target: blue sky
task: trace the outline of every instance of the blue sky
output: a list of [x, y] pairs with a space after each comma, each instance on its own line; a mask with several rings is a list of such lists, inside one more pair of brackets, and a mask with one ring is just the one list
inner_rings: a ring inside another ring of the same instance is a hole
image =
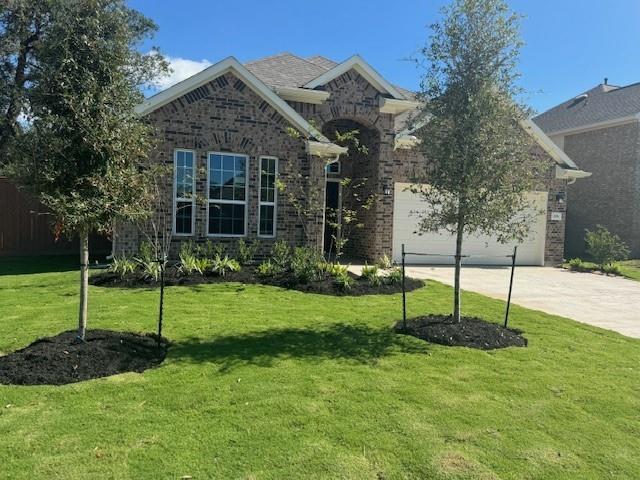
[[[326, 0], [319, 2], [300, 0], [182, 0], [178, 1], [130, 0], [129, 4], [157, 22], [159, 31], [152, 44], [160, 47], [164, 54], [171, 57], [175, 71], [174, 77], [165, 81], [166, 86], [232, 54], [242, 62], [286, 51], [302, 56], [321, 54], [339, 62], [358, 52], [387, 79], [405, 88], [417, 89], [420, 72], [406, 60], [426, 42], [428, 35], [427, 25], [434, 22], [445, 0]], [[522, 25], [522, 36], [526, 44], [522, 52], [520, 69], [523, 75], [522, 84], [529, 93], [529, 104], [541, 112], [594, 86], [608, 77], [611, 84], [624, 85], [640, 81], [640, 0], [509, 0], [511, 8], [525, 16]]]

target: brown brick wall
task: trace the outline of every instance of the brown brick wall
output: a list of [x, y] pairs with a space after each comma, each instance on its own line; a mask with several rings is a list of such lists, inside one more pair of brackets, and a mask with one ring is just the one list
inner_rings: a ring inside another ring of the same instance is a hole
[[634, 123], [566, 136], [564, 140], [564, 150], [582, 169], [592, 173], [591, 177], [578, 180], [575, 184], [570, 186], [567, 218], [566, 246], [567, 254], [571, 256], [584, 255], [584, 241], [585, 229], [591, 229], [600, 224], [617, 234], [631, 247], [633, 257], [640, 257], [640, 153], [640, 127], [638, 123]]
[[[304, 140], [292, 138], [287, 132], [288, 122], [235, 76], [229, 73], [182, 97], [156, 110], [149, 115], [149, 121], [156, 127], [160, 141], [153, 157], [156, 161], [173, 166], [174, 149], [180, 148], [196, 150], [197, 164], [196, 192], [198, 196], [196, 214], [195, 235], [191, 237], [174, 237], [172, 244], [172, 256], [177, 255], [181, 242], [191, 240], [202, 244], [208, 240], [206, 229], [206, 178], [207, 154], [211, 151], [225, 151], [249, 155], [249, 193], [247, 207], [248, 215], [247, 242], [257, 238], [258, 214], [259, 156], [266, 155], [278, 157], [279, 178], [283, 181], [289, 191], [298, 191], [294, 184], [299, 183], [298, 173], [313, 177], [312, 188], [324, 189], [322, 160], [307, 155]], [[295, 210], [285, 200], [285, 195], [279, 195], [277, 213], [277, 239], [282, 239], [293, 245], [312, 244], [319, 248], [322, 240], [322, 217], [310, 223], [307, 230], [310, 241], [306, 241], [302, 223]], [[131, 254], [136, 252], [140, 241], [144, 238], [137, 227], [120, 225], [117, 229], [117, 252]], [[211, 241], [225, 243], [232, 251], [237, 242], [238, 238], [211, 238]], [[270, 250], [274, 240], [260, 237], [262, 254]], [[165, 179], [167, 195], [171, 196], [173, 177]], [[305, 201], [310, 196], [306, 191], [301, 200]], [[167, 225], [172, 226], [169, 219]]]

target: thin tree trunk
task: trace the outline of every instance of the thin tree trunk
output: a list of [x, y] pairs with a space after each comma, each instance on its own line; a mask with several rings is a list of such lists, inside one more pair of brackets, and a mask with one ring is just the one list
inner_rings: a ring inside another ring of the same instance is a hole
[[164, 275], [165, 265], [165, 259], [163, 258], [160, 264], [160, 273], [161, 277], [160, 280], [160, 291], [159, 308], [158, 325], [158, 329], [157, 340], [158, 346], [160, 346], [162, 337], [163, 319], [164, 297], [164, 293], [165, 279]]
[[455, 270], [454, 287], [454, 308], [453, 315], [454, 321], [459, 323], [461, 320], [461, 288], [460, 284], [461, 272], [462, 250], [464, 227], [464, 216], [459, 212], [458, 219], [456, 242]]
[[79, 306], [78, 339], [84, 341], [85, 337], [87, 320], [88, 290], [88, 269], [89, 257], [88, 234], [87, 230], [80, 233], [80, 264], [81, 268], [80, 281], [80, 302]]

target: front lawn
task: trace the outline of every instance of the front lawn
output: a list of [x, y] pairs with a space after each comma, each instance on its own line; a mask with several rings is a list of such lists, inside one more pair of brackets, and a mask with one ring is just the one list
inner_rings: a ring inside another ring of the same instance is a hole
[[635, 259], [633, 260], [629, 260], [621, 262], [619, 264], [622, 274], [627, 278], [638, 281], [640, 281], [640, 259]]
[[[338, 478], [353, 479], [574, 479], [640, 478], [640, 341], [542, 313], [513, 307], [511, 325], [524, 331], [529, 347], [487, 351], [431, 345], [412, 337], [392, 334], [392, 324], [401, 317], [400, 295], [337, 297], [304, 293], [267, 286], [225, 283], [167, 288], [165, 333], [175, 344], [159, 368], [58, 387], [0, 386], [0, 478], [25, 479], [147, 478], [240, 479]], [[77, 302], [77, 271], [0, 275], [0, 352], [7, 353], [42, 337], [75, 327]], [[157, 290], [90, 287], [90, 327], [149, 332], [155, 329]], [[427, 286], [407, 295], [410, 316], [448, 311], [451, 288], [430, 281]], [[463, 294], [463, 312], [500, 322], [505, 304], [473, 293]], [[11, 273], [39, 271], [13, 263]]]

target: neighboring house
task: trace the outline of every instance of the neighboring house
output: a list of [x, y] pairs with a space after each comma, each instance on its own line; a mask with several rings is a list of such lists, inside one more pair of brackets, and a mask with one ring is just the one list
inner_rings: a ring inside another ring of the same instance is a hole
[[[176, 254], [182, 241], [223, 242], [232, 250], [239, 238], [261, 240], [261, 256], [269, 252], [275, 240], [327, 250], [332, 231], [322, 216], [325, 206], [340, 206], [343, 200], [339, 180], [346, 177], [367, 182], [363, 195], [374, 194], [379, 200], [361, 218], [365, 227], [357, 231], [347, 245], [346, 255], [371, 260], [386, 254], [398, 260], [403, 242], [412, 251], [453, 254], [456, 245], [449, 235], [415, 235], [417, 218], [411, 213], [426, 207], [407, 187], [415, 174], [426, 164], [406, 123], [409, 113], [419, 106], [412, 93], [391, 84], [357, 55], [339, 64], [323, 57], [302, 58], [291, 54], [281, 54], [242, 65], [232, 56], [146, 100], [137, 110], [157, 128], [160, 143], [152, 158], [173, 167], [172, 212], [158, 213], [171, 215], [173, 230], [172, 255]], [[549, 160], [549, 170], [540, 181], [539, 191], [529, 194], [540, 210], [531, 235], [520, 250], [519, 263], [539, 265], [563, 261], [565, 192], [567, 182], [585, 174], [529, 120], [523, 126], [537, 140], [537, 152]], [[496, 255], [502, 258], [476, 258], [468, 263], [506, 263], [513, 247], [489, 238], [469, 238], [465, 244], [465, 254]], [[123, 225], [116, 229], [114, 253], [134, 254], [143, 238], [135, 227]], [[344, 132], [357, 129], [369, 152], [344, 154], [346, 149], [332, 142], [336, 131]], [[320, 215], [302, 217], [287, 196], [299, 191], [297, 202], [303, 205], [319, 198]], [[408, 257], [411, 262], [452, 261], [452, 258]], [[284, 194], [276, 188], [275, 177], [284, 185]]]
[[571, 187], [567, 217], [566, 249], [569, 256], [583, 255], [585, 247], [585, 229], [593, 229], [599, 223], [620, 236], [629, 246], [634, 257], [640, 257], [640, 83], [622, 87], [610, 85], [606, 82], [533, 118], [535, 122], [564, 152], [591, 173], [591, 177]]

